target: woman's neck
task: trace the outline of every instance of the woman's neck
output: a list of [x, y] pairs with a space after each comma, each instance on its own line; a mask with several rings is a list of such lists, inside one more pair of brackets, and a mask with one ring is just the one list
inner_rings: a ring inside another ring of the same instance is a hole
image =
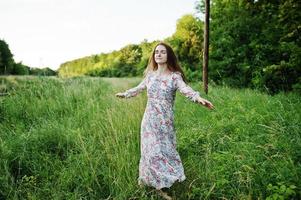
[[169, 70], [168, 71], [167, 64], [165, 63], [163, 64], [158, 64], [157, 74], [160, 75], [167, 74]]

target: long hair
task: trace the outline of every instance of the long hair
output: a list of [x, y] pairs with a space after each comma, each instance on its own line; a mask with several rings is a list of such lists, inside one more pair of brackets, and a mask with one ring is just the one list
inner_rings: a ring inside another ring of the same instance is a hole
[[184, 81], [185, 82], [187, 83], [186, 77], [185, 77], [184, 73], [179, 64], [176, 56], [172, 48], [167, 44], [163, 42], [159, 42], [154, 48], [149, 60], [147, 67], [144, 71], [144, 77], [148, 72], [152, 71], [156, 71], [158, 69], [158, 65], [155, 61], [155, 50], [157, 46], [162, 45], [166, 48], [167, 52], [167, 68], [172, 72], [179, 72], [181, 75]]

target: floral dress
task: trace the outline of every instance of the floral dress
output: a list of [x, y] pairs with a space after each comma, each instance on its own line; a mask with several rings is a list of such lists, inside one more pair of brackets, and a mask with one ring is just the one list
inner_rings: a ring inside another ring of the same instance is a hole
[[173, 72], [168, 75], [162, 76], [158, 76], [153, 72], [149, 72], [138, 86], [127, 90], [124, 93], [126, 98], [134, 97], [145, 89], [147, 89], [147, 103], [141, 124], [141, 141], [140, 146], [141, 152], [141, 156], [139, 164], [139, 172], [138, 183], [154, 187], [160, 189], [165, 187], [169, 188], [177, 180], [180, 182], [186, 179], [182, 163], [179, 155], [176, 149], [176, 133], [174, 125], [174, 117], [173, 106], [177, 90], [193, 102], [196, 102], [200, 92], [195, 91], [183, 81], [181, 74], [178, 72]]

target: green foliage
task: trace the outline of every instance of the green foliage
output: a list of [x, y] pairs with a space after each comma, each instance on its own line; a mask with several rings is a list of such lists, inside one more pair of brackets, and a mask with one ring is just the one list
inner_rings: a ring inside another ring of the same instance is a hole
[[127, 45], [119, 51], [120, 53], [119, 57], [118, 58], [119, 63], [130, 65], [135, 65], [139, 63], [141, 59], [142, 55], [142, 49], [137, 45]]
[[19, 75], [29, 75], [30, 71], [30, 68], [27, 66], [22, 64], [22, 62], [18, 62], [20, 63], [15, 63], [14, 66], [12, 74]]
[[191, 68], [192, 65], [191, 65], [187, 63], [182, 63], [181, 67], [182, 67], [183, 70], [187, 80], [190, 81], [201, 80], [202, 78], [202, 72], [201, 69], [200, 71], [201, 67], [199, 67], [199, 70], [194, 70], [194, 72]]
[[197, 66], [201, 65], [202, 58], [203, 28], [203, 22], [197, 18], [191, 15], [183, 15], [177, 22], [176, 32], [170, 37], [165, 40], [170, 43], [182, 64], [187, 64], [192, 71], [196, 71]]
[[[71, 61], [63, 63], [58, 70], [58, 73], [60, 77], [82, 75], [88, 72], [88, 71], [97, 67], [105, 68], [106, 66], [105, 62], [107, 62], [107, 55], [103, 54], [99, 54], [101, 55], [95, 55], [89, 56]], [[101, 60], [103, 59], [104, 61]]]
[[10, 74], [13, 70], [14, 66], [14, 62], [13, 55], [10, 50], [8, 45], [4, 40], [0, 40], [0, 75], [3, 74]]
[[57, 72], [47, 67], [45, 68], [30, 68], [30, 75], [45, 76], [56, 76], [57, 74]]
[[143, 55], [142, 48], [138, 45], [127, 45], [118, 51], [114, 51], [110, 53], [90, 56], [65, 63], [61, 65], [58, 71], [60, 77], [69, 76], [83, 75], [98, 76], [106, 76], [110, 77], [114, 76], [116, 77], [131, 76], [136, 76], [139, 64], [141, 64]]
[[[154, 45], [157, 41], [152, 42], [150, 43], [145, 40], [139, 45], [128, 45], [118, 51], [113, 52], [108, 54], [102, 54], [106, 57], [100, 57], [99, 62], [94, 65], [94, 68], [86, 72], [85, 75], [93, 76], [108, 77], [128, 77], [137, 76], [137, 75], [141, 76], [146, 67], [148, 63], [148, 60]], [[105, 63], [106, 66], [101, 65], [100, 63]]]
[[[290, 91], [297, 87], [300, 83], [301, 67], [301, 57], [300, 34], [296, 34], [301, 28], [300, 24], [301, 18], [300, 10], [301, 6], [300, 2], [295, 0], [285, 1], [251, 1], [237, 0], [233, 1], [215, 0], [212, 4], [211, 17], [210, 42], [211, 48], [209, 65], [209, 77], [220, 84], [226, 84], [236, 87], [247, 87], [261, 89], [273, 94], [282, 91]], [[204, 12], [202, 4], [198, 8], [200, 12]]]
[[296, 195], [295, 189], [298, 188], [294, 185], [286, 186], [284, 182], [279, 182], [281, 183], [277, 183], [277, 185], [275, 185], [269, 184], [267, 187], [267, 191], [271, 194], [265, 199], [268, 200], [281, 200], [290, 199]]

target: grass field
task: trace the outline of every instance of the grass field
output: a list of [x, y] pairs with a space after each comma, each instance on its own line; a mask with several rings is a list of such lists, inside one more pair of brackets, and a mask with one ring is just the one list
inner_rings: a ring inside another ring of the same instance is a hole
[[[0, 199], [154, 199], [161, 199], [152, 188], [140, 188], [137, 184], [140, 149], [140, 125], [146, 103], [146, 91], [133, 99], [117, 99], [114, 94], [139, 84], [140, 78], [99, 78], [83, 77], [64, 79], [53, 77], [28, 77], [2, 76], [0, 80], [0, 117]], [[193, 103], [178, 93], [175, 104], [175, 123], [177, 134], [177, 149], [182, 159], [187, 179], [183, 182], [174, 184], [167, 192], [176, 199], [282, 199], [301, 199], [301, 96], [293, 93], [282, 93], [272, 96], [248, 89], [232, 89], [225, 86], [209, 86], [209, 95], [205, 95], [198, 84], [189, 84], [215, 105], [214, 111]]]

